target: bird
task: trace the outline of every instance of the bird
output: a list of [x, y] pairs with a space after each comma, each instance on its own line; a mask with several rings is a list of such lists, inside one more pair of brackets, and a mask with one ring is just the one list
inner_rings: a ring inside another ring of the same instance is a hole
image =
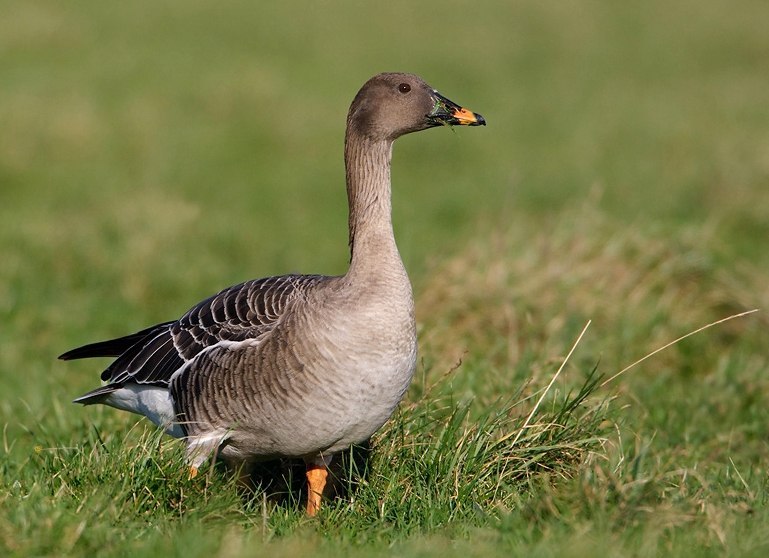
[[247, 281], [224, 289], [195, 305], [177, 320], [167, 321], [120, 338], [88, 344], [61, 354], [62, 360], [102, 357], [115, 358], [100, 375], [105, 383], [72, 401], [84, 405], [101, 404], [145, 416], [167, 434], [186, 442], [185, 459], [192, 479], [207, 460], [218, 458], [237, 471], [269, 458], [302, 458], [306, 466], [307, 516], [319, 513], [330, 464], [335, 455], [354, 444], [365, 442], [390, 418], [410, 384], [418, 360], [413, 291], [395, 241], [391, 215], [391, 162], [393, 142], [402, 135], [441, 126], [485, 126], [485, 118], [449, 100], [415, 74], [393, 72], [375, 75], [356, 93], [347, 115], [344, 148], [345, 173], [349, 211], [349, 270], [342, 276], [288, 274]]

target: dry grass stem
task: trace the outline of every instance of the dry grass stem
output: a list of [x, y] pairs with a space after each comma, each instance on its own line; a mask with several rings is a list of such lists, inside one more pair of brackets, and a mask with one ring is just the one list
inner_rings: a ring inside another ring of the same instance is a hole
[[759, 309], [754, 309], [735, 314], [729, 316], [705, 325], [684, 335], [679, 337], [672, 341], [662, 346], [629, 365], [601, 383], [600, 388], [606, 385], [632, 368], [658, 353], [689, 337], [716, 325], [757, 312]]
[[514, 446], [518, 441], [523, 432], [527, 429], [533, 417], [547, 394], [565, 366], [587, 330], [589, 327], [591, 322], [589, 319], [572, 346], [569, 352], [554, 375], [544, 391], [532, 409], [513, 441], [512, 445]]

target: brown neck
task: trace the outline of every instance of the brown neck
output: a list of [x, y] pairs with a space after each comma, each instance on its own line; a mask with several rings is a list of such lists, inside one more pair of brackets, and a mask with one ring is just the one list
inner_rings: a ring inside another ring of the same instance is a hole
[[348, 129], [345, 144], [345, 155], [346, 175], [349, 209], [349, 239], [351, 254], [351, 271], [367, 260], [373, 265], [394, 256], [400, 261], [393, 233], [391, 217], [391, 197], [390, 166], [392, 151], [392, 140], [373, 140], [353, 129]]

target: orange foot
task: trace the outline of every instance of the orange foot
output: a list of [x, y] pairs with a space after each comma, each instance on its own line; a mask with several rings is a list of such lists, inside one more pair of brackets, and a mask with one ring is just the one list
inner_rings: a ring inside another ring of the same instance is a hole
[[325, 465], [308, 464], [306, 472], [307, 484], [307, 497], [308, 495], [306, 511], [309, 516], [315, 516], [319, 511], [321, 504], [322, 494], [327, 481], [328, 471]]

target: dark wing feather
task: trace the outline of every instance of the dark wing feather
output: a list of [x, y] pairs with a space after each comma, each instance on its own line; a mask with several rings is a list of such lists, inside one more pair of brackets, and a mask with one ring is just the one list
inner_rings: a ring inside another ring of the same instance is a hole
[[90, 344], [73, 349], [62, 354], [58, 358], [62, 360], [70, 360], [99, 357], [115, 357], [119, 356], [136, 344], [159, 330], [169, 325], [174, 322], [167, 322], [153, 326], [130, 335], [114, 339]]
[[177, 321], [160, 324], [122, 338], [88, 345], [65, 353], [60, 358], [68, 359], [95, 356], [117, 356], [117, 358], [101, 375], [102, 380], [121, 385], [127, 382], [168, 386], [172, 375], [203, 350], [223, 341], [242, 341], [259, 337], [272, 329], [279, 319], [290, 301], [307, 288], [327, 278], [316, 275], [288, 275], [249, 281], [223, 290], [196, 305]]

